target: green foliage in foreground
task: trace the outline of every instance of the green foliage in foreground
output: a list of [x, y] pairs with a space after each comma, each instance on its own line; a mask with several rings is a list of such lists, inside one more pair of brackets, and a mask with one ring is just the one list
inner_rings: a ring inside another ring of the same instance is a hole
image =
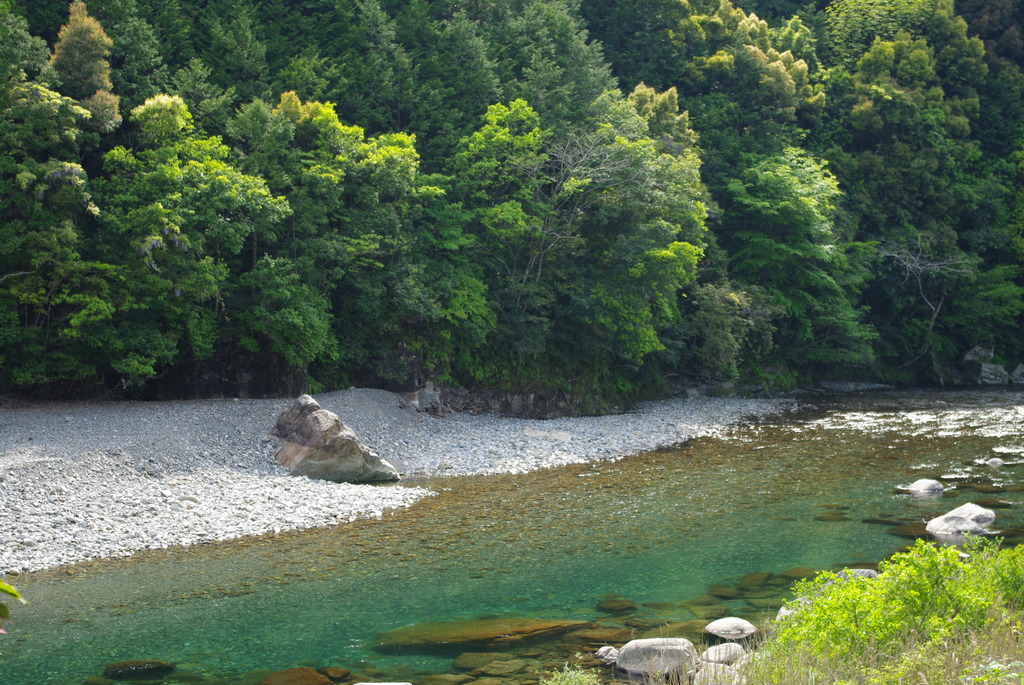
[[1021, 682], [1000, 679], [1014, 670], [1010, 657], [1021, 654], [1021, 611], [1024, 607], [1024, 546], [1000, 551], [995, 543], [974, 540], [966, 546], [971, 558], [966, 562], [959, 560], [960, 549], [919, 542], [906, 553], [897, 554], [882, 565], [878, 579], [852, 578], [845, 581], [830, 573], [797, 585], [797, 597], [790, 605], [796, 612], [778, 624], [774, 633], [760, 650], [751, 674], [753, 683], [829, 682], [885, 684], [901, 682]]
[[561, 671], [557, 671], [542, 677], [541, 681], [542, 685], [597, 685], [601, 682], [598, 673], [592, 670], [586, 670], [578, 666], [566, 664]]
[[[20, 602], [25, 603], [25, 601], [21, 596], [16, 589], [6, 583], [0, 582], [0, 594], [12, 597], [16, 599]], [[2, 627], [4, 620], [9, 619], [9, 611], [5, 603], [0, 602], [0, 634], [6, 634]]]

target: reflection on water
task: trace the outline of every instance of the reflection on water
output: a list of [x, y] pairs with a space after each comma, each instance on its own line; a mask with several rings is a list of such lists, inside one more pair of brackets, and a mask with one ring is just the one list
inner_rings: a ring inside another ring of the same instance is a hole
[[[695, 619], [701, 610], [685, 603], [706, 593], [710, 584], [734, 585], [751, 572], [780, 573], [799, 566], [823, 569], [876, 562], [911, 541], [891, 534], [893, 526], [917, 523], [971, 500], [997, 507], [997, 526], [1011, 530], [1023, 528], [1024, 465], [993, 469], [974, 462], [997, 454], [1012, 463], [1024, 441], [1024, 396], [1012, 393], [893, 392], [846, 396], [782, 421], [738, 429], [727, 438], [698, 440], [683, 447], [614, 462], [574, 466], [522, 475], [455, 478], [420, 482], [439, 493], [398, 513], [328, 529], [143, 554], [41, 573], [16, 579], [32, 605], [17, 608], [2, 658], [5, 684], [80, 683], [84, 677], [101, 673], [106, 662], [137, 658], [162, 658], [196, 674], [231, 682], [252, 669], [339, 666], [372, 674], [369, 664], [406, 680], [419, 671], [449, 671], [450, 658], [429, 655], [386, 655], [371, 650], [376, 634], [410, 623], [507, 615], [596, 621], [609, 628], [636, 630]], [[721, 599], [732, 613], [773, 612], [779, 601], [772, 591], [746, 591], [743, 597]], [[923, 499], [897, 493], [894, 486], [945, 475], [957, 488], [939, 498]], [[626, 618], [599, 612], [594, 606], [609, 595], [627, 598], [638, 605]]]

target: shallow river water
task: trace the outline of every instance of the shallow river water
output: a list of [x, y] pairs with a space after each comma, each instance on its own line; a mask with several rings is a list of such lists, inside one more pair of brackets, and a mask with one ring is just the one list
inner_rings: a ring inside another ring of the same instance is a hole
[[[740, 427], [721, 439], [700, 439], [674, 450], [513, 476], [466, 477], [420, 482], [438, 492], [404, 511], [333, 528], [182, 549], [146, 552], [127, 559], [93, 562], [12, 579], [31, 603], [13, 608], [15, 620], [0, 643], [0, 681], [6, 685], [76, 684], [102, 673], [105, 663], [130, 659], [161, 659], [177, 664], [177, 681], [220, 683], [253, 682], [268, 669], [339, 667], [376, 680], [418, 680], [428, 673], [452, 673], [452, 654], [385, 654], [372, 649], [378, 634], [410, 623], [486, 617], [529, 617], [594, 621], [607, 629], [641, 631], [696, 618], [690, 600], [705, 594], [710, 584], [736, 585], [747, 574], [804, 567], [831, 569], [876, 563], [911, 542], [906, 528], [972, 500], [993, 508], [1010, 544], [1024, 541], [1024, 465], [1012, 464], [1024, 458], [1024, 394], [1013, 392], [890, 391], [806, 398], [817, 406], [754, 426]], [[733, 614], [773, 615], [783, 577], [777, 576], [772, 590], [721, 601]], [[920, 499], [894, 489], [918, 478], [941, 478], [955, 488], [939, 498]], [[624, 615], [603, 614], [594, 605], [609, 597], [624, 597], [638, 606]], [[581, 638], [557, 651], [520, 652], [556, 664], [587, 643]], [[995, 455], [1012, 463], [997, 470], [977, 462]]]

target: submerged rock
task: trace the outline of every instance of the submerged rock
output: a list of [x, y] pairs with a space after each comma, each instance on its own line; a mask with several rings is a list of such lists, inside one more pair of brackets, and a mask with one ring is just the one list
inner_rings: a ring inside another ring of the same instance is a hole
[[107, 664], [104, 670], [105, 677], [117, 680], [140, 680], [152, 678], [158, 678], [173, 672], [176, 668], [172, 663], [156, 660], [129, 660]]
[[713, 619], [725, 617], [729, 614], [730, 610], [728, 606], [724, 604], [717, 604], [713, 605], [696, 605], [688, 607], [689, 611], [697, 617], [701, 619]]
[[601, 627], [573, 631], [567, 634], [566, 641], [572, 641], [592, 645], [604, 645], [610, 643], [625, 643], [634, 636], [632, 630], [623, 628]]
[[454, 667], [461, 670], [475, 670], [495, 661], [503, 659], [510, 659], [514, 656], [504, 652], [464, 652], [457, 657], [453, 662]]
[[798, 580], [812, 578], [817, 574], [816, 570], [810, 567], [804, 566], [799, 566], [788, 569], [781, 574], [784, 577], [791, 580]]
[[914, 539], [927, 537], [928, 533], [924, 522], [914, 522], [888, 528], [886, 532], [892, 535], [907, 538], [914, 538]]
[[300, 667], [274, 672], [259, 680], [255, 685], [332, 685], [333, 681], [328, 678], [314, 669], [307, 667]]
[[476, 620], [459, 620], [421, 623], [396, 629], [381, 634], [375, 646], [378, 651], [395, 652], [418, 651], [445, 651], [452, 648], [458, 649], [473, 645], [488, 646], [501, 646], [541, 638], [547, 638], [590, 625], [587, 621], [508, 617]]
[[708, 586], [707, 594], [713, 597], [719, 598], [730, 599], [738, 598], [741, 594], [740, 591], [732, 587], [722, 584], [712, 584]]
[[771, 578], [773, 574], [768, 572], [753, 572], [744, 576], [737, 585], [737, 588], [742, 589], [751, 589], [763, 586]]
[[710, 622], [706, 620], [691, 620], [659, 626], [648, 630], [641, 634], [640, 638], [648, 639], [655, 638], [685, 638], [695, 642], [700, 640], [705, 636], [704, 629]]
[[599, 601], [596, 605], [596, 610], [600, 612], [614, 614], [623, 614], [632, 612], [637, 610], [637, 605], [634, 601], [624, 598], [619, 597], [617, 598], [609, 598]]
[[697, 666], [699, 662], [698, 654], [692, 642], [684, 638], [653, 638], [633, 640], [625, 644], [619, 651], [615, 668], [632, 676], [643, 678], [674, 678], [684, 681]]

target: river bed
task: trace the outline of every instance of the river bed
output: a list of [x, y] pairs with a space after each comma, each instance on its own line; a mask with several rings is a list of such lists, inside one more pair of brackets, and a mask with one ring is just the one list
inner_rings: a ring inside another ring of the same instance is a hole
[[[397, 654], [373, 649], [378, 634], [413, 623], [490, 617], [567, 619], [595, 622], [599, 628], [640, 633], [697, 619], [692, 601], [705, 595], [710, 584], [736, 587], [749, 573], [770, 572], [778, 582], [793, 567], [836, 570], [848, 566], [871, 566], [911, 542], [912, 526], [971, 500], [996, 508], [997, 524], [1015, 545], [1024, 533], [1024, 448], [1024, 393], [991, 391], [879, 391], [808, 398], [815, 406], [798, 414], [732, 430], [721, 438], [695, 440], [679, 448], [627, 458], [505, 476], [476, 476], [408, 482], [438, 492], [405, 510], [331, 528], [137, 554], [131, 558], [84, 563], [11, 579], [32, 603], [15, 607], [0, 659], [4, 685], [76, 684], [103, 672], [104, 663], [129, 659], [161, 659], [176, 664], [179, 681], [218, 683], [254, 682], [268, 669], [336, 667], [373, 679], [418, 681], [431, 673], [453, 673], [452, 653], [416, 649]], [[733, 614], [762, 618], [775, 613], [783, 583], [721, 601]], [[560, 648], [518, 647], [517, 654], [547, 667], [588, 646], [582, 636]], [[952, 489], [940, 498], [911, 497], [894, 489], [919, 478], [942, 478]], [[595, 605], [608, 597], [629, 600], [636, 608], [619, 615], [598, 610]], [[995, 470], [978, 462], [1000, 455], [1009, 465]], [[534, 669], [508, 681], [529, 683]]]

